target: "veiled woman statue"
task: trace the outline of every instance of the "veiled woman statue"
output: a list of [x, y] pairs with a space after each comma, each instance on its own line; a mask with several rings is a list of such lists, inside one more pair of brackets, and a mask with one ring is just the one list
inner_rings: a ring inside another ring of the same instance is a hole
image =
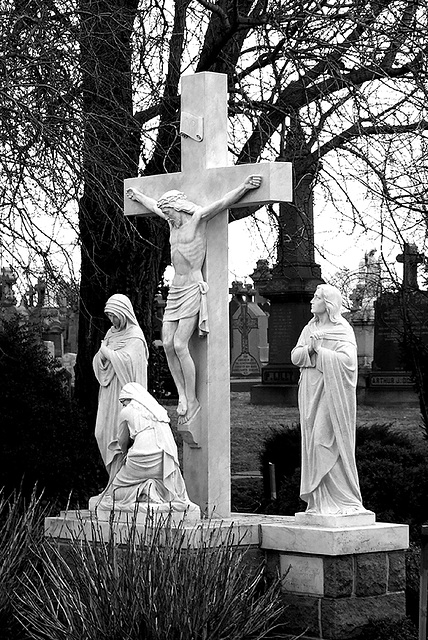
[[302, 436], [302, 460], [300, 497], [308, 504], [306, 514], [343, 515], [358, 513], [367, 513], [362, 504], [355, 458], [357, 351], [354, 333], [350, 325], [341, 315], [342, 298], [338, 288], [325, 284], [318, 286], [311, 302], [311, 310], [314, 316], [305, 327], [291, 355], [292, 361], [301, 371], [299, 386], [299, 406]]
[[149, 509], [162, 512], [194, 510], [199, 511], [198, 507], [190, 502], [179, 466], [176, 444], [170, 426], [168, 413], [143, 386], [137, 383], [129, 383], [123, 387], [119, 399], [123, 407], [119, 414], [119, 423], [117, 442], [111, 443], [115, 450], [119, 447], [122, 453], [119, 470], [105, 491], [100, 497], [96, 506], [102, 510], [109, 510], [113, 508], [118, 511], [134, 512], [138, 502], [138, 510], [144, 512]]
[[140, 383], [143, 387], [147, 387], [147, 372], [148, 350], [144, 334], [137, 321], [131, 302], [127, 296], [120, 294], [115, 294], [109, 298], [105, 306], [105, 312], [112, 324], [93, 360], [93, 368], [97, 379], [100, 385], [95, 431], [95, 435], [102, 458], [110, 478], [116, 474], [121, 452], [117, 444], [117, 437], [118, 417], [120, 408], [119, 395], [122, 388], [125, 384], [132, 381]]

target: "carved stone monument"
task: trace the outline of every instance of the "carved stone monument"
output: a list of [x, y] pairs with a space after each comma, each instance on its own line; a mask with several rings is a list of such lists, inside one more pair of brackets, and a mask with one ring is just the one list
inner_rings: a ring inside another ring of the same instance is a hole
[[11, 268], [2, 267], [0, 279], [1, 279], [0, 302], [0, 306], [3, 308], [14, 307], [17, 301], [13, 292], [13, 285], [16, 283], [17, 279], [15, 274]]
[[[250, 514], [230, 514], [229, 429], [229, 376], [227, 252], [227, 211], [209, 222], [207, 255], [203, 275], [209, 286], [207, 301], [211, 327], [207, 337], [192, 346], [198, 378], [197, 392], [201, 407], [199, 429], [188, 431], [184, 448], [184, 476], [190, 500], [199, 504], [204, 512], [214, 518], [201, 521], [195, 535], [186, 537], [187, 548], [212, 538], [213, 529], [220, 532], [218, 539], [221, 545], [223, 532], [238, 545], [250, 546], [249, 562], [263, 553], [273, 571], [280, 573], [288, 617], [295, 621], [299, 632], [318, 638], [327, 637], [336, 640], [350, 638], [370, 619], [379, 620], [403, 617], [405, 610], [404, 580], [403, 576], [404, 550], [408, 545], [408, 526], [374, 523], [363, 525], [346, 526], [342, 521], [328, 524], [301, 525], [294, 517]], [[183, 78], [181, 131], [183, 138], [181, 173], [127, 180], [124, 189], [135, 186], [157, 198], [168, 189], [180, 189], [201, 205], [214, 201], [215, 197], [238, 184], [253, 171], [263, 176], [261, 188], [250, 193], [245, 201], [253, 204], [292, 199], [289, 166], [283, 162], [267, 165], [227, 167], [226, 114], [226, 76], [208, 72]], [[288, 284], [286, 299], [281, 288], [281, 303], [295, 299], [294, 311], [289, 318], [289, 325], [299, 334], [304, 316], [299, 310], [305, 302], [305, 317], [310, 316], [307, 306], [320, 279], [316, 266], [307, 261], [298, 273], [291, 263], [279, 285]], [[95, 531], [87, 513], [78, 514], [63, 512], [59, 517], [46, 519], [45, 531], [66, 547], [69, 540], [78, 539], [84, 528], [88, 540], [94, 539]], [[103, 540], [113, 539], [118, 545], [131, 534], [127, 522], [97, 522]], [[137, 215], [142, 212], [138, 204], [126, 198], [126, 215]], [[193, 529], [184, 522], [185, 532], [191, 534]], [[305, 273], [307, 278], [303, 284], [298, 278]], [[281, 344], [278, 331], [275, 345]], [[278, 192], [277, 179], [282, 183]]]
[[[192, 339], [191, 350], [196, 366], [196, 394], [201, 407], [197, 420], [178, 425], [184, 440], [183, 468], [190, 499], [198, 504], [204, 512], [226, 515], [230, 513], [230, 436], [229, 384], [230, 376], [229, 357], [228, 314], [227, 226], [228, 215], [226, 210], [208, 222], [206, 257], [202, 273], [209, 288], [206, 294], [210, 329], [207, 336], [201, 340], [196, 336]], [[222, 195], [235, 189], [247, 179], [250, 174], [259, 174], [263, 180], [257, 189], [250, 191], [229, 208], [292, 201], [291, 167], [289, 163], [260, 163], [256, 165], [228, 166], [227, 135], [227, 77], [221, 74], [206, 72], [182, 78], [181, 115], [180, 133], [182, 137], [181, 154], [181, 172], [169, 174], [129, 179], [125, 181], [125, 215], [151, 215], [150, 210], [137, 201], [126, 196], [130, 189], [137, 189], [157, 201], [165, 192], [178, 191], [185, 193], [189, 201], [203, 207], [218, 200]]]
[[349, 296], [352, 306], [350, 311], [344, 315], [353, 327], [357, 343], [358, 365], [358, 377], [357, 394], [359, 403], [364, 403], [367, 385], [367, 381], [372, 369], [374, 346], [374, 338], [375, 316], [374, 308], [376, 300], [381, 294], [382, 281], [381, 266], [380, 260], [376, 256], [376, 249], [366, 251], [363, 258], [360, 262], [358, 271], [350, 276], [354, 284], [356, 276], [356, 283]]
[[268, 346], [267, 336], [268, 326], [268, 316], [253, 299], [255, 292], [249, 285], [244, 286], [239, 282], [233, 282], [230, 291], [233, 295], [230, 305], [231, 339], [231, 379], [260, 378], [262, 364], [267, 364]]
[[269, 362], [262, 370], [262, 384], [251, 388], [251, 401], [257, 404], [282, 404], [292, 406], [297, 406], [298, 370], [292, 365], [290, 355], [302, 329], [310, 318], [309, 303], [318, 284], [322, 282], [320, 267], [314, 261], [313, 202], [309, 178], [304, 180], [294, 194], [294, 203], [281, 204], [279, 208], [279, 233], [276, 265], [268, 273], [265, 269], [258, 279], [257, 285], [259, 293], [270, 301], [269, 336]]
[[410, 323], [414, 332], [424, 343], [428, 343], [428, 297], [426, 292], [420, 290], [418, 285], [417, 274], [418, 265], [423, 261], [423, 257], [418, 251], [414, 244], [405, 243], [403, 253], [397, 256], [397, 261], [403, 263], [403, 283], [400, 291], [382, 293], [375, 302], [374, 342], [374, 350], [372, 370], [369, 377], [364, 400], [365, 404], [393, 404], [406, 402], [417, 403], [418, 401], [409, 372], [404, 369], [401, 342], [404, 335], [404, 321]]

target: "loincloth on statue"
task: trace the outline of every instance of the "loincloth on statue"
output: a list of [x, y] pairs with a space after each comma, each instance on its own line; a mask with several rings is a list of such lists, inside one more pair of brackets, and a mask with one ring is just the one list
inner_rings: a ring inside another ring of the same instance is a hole
[[209, 331], [208, 324], [208, 314], [206, 294], [209, 288], [207, 282], [202, 281], [182, 286], [171, 285], [169, 291], [163, 319], [163, 321], [176, 321], [193, 316], [198, 314], [198, 331], [200, 336], [206, 335]]

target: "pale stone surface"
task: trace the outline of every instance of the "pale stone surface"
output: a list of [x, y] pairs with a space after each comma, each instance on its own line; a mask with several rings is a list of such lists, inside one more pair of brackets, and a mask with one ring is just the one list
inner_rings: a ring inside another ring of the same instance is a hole
[[342, 555], [404, 549], [408, 548], [408, 525], [381, 523], [360, 527], [332, 528], [301, 526], [295, 523], [284, 523], [264, 524], [262, 528], [262, 548], [273, 550], [320, 555]]
[[118, 400], [123, 406], [118, 416], [117, 441], [113, 444], [121, 453], [121, 462], [104, 491], [90, 500], [89, 507], [92, 512], [96, 512], [105, 520], [111, 512], [125, 512], [132, 515], [137, 508], [140, 514], [145, 511], [160, 513], [195, 511], [200, 513], [199, 507], [190, 502], [179, 465], [177, 446], [172, 433], [168, 413], [142, 385], [135, 382], [124, 384]]
[[363, 511], [365, 512], [351, 514], [339, 515], [330, 515], [314, 514], [303, 512], [295, 513], [295, 523], [304, 526], [320, 526], [328, 528], [339, 528], [371, 525], [375, 523], [376, 518], [374, 513], [370, 511]]
[[[263, 536], [262, 525], [267, 522], [281, 522], [284, 517], [247, 514], [233, 514], [229, 518], [215, 519], [216, 518], [194, 520], [194, 513], [186, 512], [183, 518], [178, 514], [171, 514], [171, 527], [179, 524], [187, 536], [187, 546], [191, 547], [202, 542], [210, 540], [212, 546], [220, 545], [227, 539], [233, 538], [235, 544], [239, 546], [259, 546]], [[58, 517], [50, 517], [45, 519], [45, 537], [68, 540], [78, 538], [84, 538], [89, 541], [102, 539], [106, 541], [112, 538], [119, 544], [126, 541], [131, 530], [132, 514], [120, 514], [120, 517], [110, 522], [97, 517], [88, 509], [77, 511], [62, 511]], [[146, 516], [142, 515], [140, 523], [137, 519], [136, 526], [137, 534], [142, 534], [146, 526]]]
[[148, 522], [152, 522], [158, 520], [167, 520], [169, 525], [175, 526], [183, 522], [187, 524], [198, 524], [201, 520], [200, 510], [198, 506], [191, 504], [185, 511], [175, 511], [167, 508], [167, 504], [161, 508], [155, 509], [146, 509], [138, 510], [137, 508], [132, 512], [99, 509], [97, 505], [97, 497], [94, 497], [89, 500], [89, 509], [90, 517], [95, 518], [101, 522], [109, 522], [113, 518], [114, 524], [125, 524], [130, 525], [135, 521], [137, 525], [144, 525]]
[[314, 316], [304, 328], [291, 355], [292, 363], [300, 368], [300, 376], [298, 398], [302, 436], [302, 456], [300, 498], [308, 503], [307, 512], [314, 515], [344, 515], [365, 512], [362, 502], [355, 458], [356, 406], [356, 389], [358, 372], [356, 343], [353, 329], [341, 315], [342, 299], [339, 289], [330, 285], [323, 284], [318, 286], [311, 302], [311, 311]]
[[[228, 307], [227, 230], [228, 216], [226, 211], [209, 221], [207, 232], [207, 250], [203, 273], [204, 280], [210, 284], [207, 299], [210, 331], [206, 339], [192, 338], [190, 351], [196, 364], [197, 376], [196, 395], [202, 407], [194, 424], [185, 423], [179, 426], [185, 440], [183, 454], [183, 471], [190, 499], [198, 504], [204, 513], [224, 517], [230, 516], [230, 469], [229, 344]], [[241, 183], [253, 172], [262, 176], [262, 184], [257, 190], [248, 192], [235, 207], [292, 200], [291, 164], [282, 162], [228, 167], [227, 122], [227, 75], [205, 72], [182, 77], [181, 107], [182, 122], [181, 173], [125, 179], [125, 215], [149, 214], [149, 210], [127, 197], [126, 192], [133, 187], [151, 195], [156, 200], [167, 191], [177, 189], [185, 193], [191, 201], [204, 206]]]
[[314, 595], [318, 594], [323, 596], [324, 590], [324, 574], [323, 561], [321, 557], [312, 557], [280, 554], [280, 574], [282, 577], [282, 590], [297, 593], [302, 593]]
[[128, 297], [122, 294], [115, 294], [108, 299], [105, 306], [105, 312], [113, 324], [105, 336], [98, 351], [93, 358], [93, 369], [100, 386], [95, 431], [95, 435], [99, 449], [110, 479], [116, 474], [121, 455], [121, 451], [117, 443], [118, 416], [120, 410], [119, 395], [122, 388], [126, 383], [135, 382], [147, 387], [147, 372], [148, 350], [144, 334], [137, 321], [132, 304]]
[[[256, 545], [260, 544], [261, 548], [270, 551], [282, 551], [294, 554], [300, 553], [331, 556], [408, 549], [409, 542], [407, 525], [384, 523], [377, 523], [370, 526], [339, 529], [322, 529], [318, 527], [303, 527], [296, 524], [293, 516], [273, 516], [261, 514], [232, 514], [227, 518], [202, 519], [197, 524], [207, 531], [218, 529], [226, 531], [232, 527], [237, 537], [245, 544]], [[84, 526], [90, 528], [91, 522], [96, 522], [88, 510], [62, 512], [59, 517], [45, 518], [45, 532], [56, 537], [70, 537], [70, 535], [60, 535], [61, 531], [66, 534], [68, 530], [76, 533]], [[126, 524], [118, 523], [118, 529], [127, 529]], [[108, 530], [108, 523], [100, 522], [102, 526], [106, 525]], [[190, 528], [194, 528], [195, 524], [191, 523]]]
[[169, 368], [178, 392], [178, 424], [187, 428], [200, 412], [200, 405], [196, 395], [196, 374], [195, 365], [189, 350], [189, 340], [196, 331], [202, 338], [209, 334], [209, 322], [206, 296], [210, 287], [204, 280], [202, 270], [206, 256], [207, 242], [207, 224], [213, 218], [241, 200], [247, 192], [258, 189], [263, 181], [260, 175], [248, 175], [241, 184], [221, 197], [217, 194], [216, 200], [204, 205], [191, 202], [183, 192], [176, 190], [168, 191], [157, 201], [149, 195], [134, 187], [127, 190], [128, 197], [137, 201], [152, 212], [168, 222], [170, 229], [171, 258], [174, 269], [174, 276], [169, 288], [163, 319], [162, 340]]

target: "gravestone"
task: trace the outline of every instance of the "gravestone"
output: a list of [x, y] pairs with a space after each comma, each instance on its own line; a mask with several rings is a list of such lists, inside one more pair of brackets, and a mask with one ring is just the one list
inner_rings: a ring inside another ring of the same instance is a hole
[[231, 337], [231, 378], [259, 378], [263, 361], [268, 351], [267, 333], [268, 325], [268, 318], [266, 314], [253, 299], [255, 292], [250, 286], [244, 286], [239, 282], [233, 282], [230, 291], [233, 295], [230, 305]]
[[374, 349], [372, 370], [368, 379], [368, 385], [365, 395], [365, 404], [395, 404], [405, 402], [418, 403], [417, 395], [414, 390], [410, 372], [406, 370], [403, 364], [403, 357], [401, 343], [404, 336], [404, 330], [405, 322], [410, 323], [413, 332], [423, 343], [428, 344], [428, 299], [427, 292], [419, 290], [417, 279], [417, 267], [423, 260], [423, 256], [418, 252], [416, 246], [405, 242], [403, 253], [396, 257], [398, 261], [403, 263], [403, 283], [400, 292], [386, 292], [380, 295], [375, 303], [374, 342]]
[[254, 288], [255, 293], [254, 300], [259, 306], [266, 314], [268, 317], [270, 314], [270, 305], [267, 299], [260, 294], [260, 282], [264, 282], [265, 278], [270, 279], [271, 275], [271, 270], [268, 265], [268, 259], [258, 259], [256, 265], [254, 272], [248, 276], [253, 280]]
[[[207, 298], [210, 333], [202, 340], [195, 335], [191, 345], [196, 366], [197, 384], [197, 396], [201, 406], [200, 418], [196, 426], [179, 425], [183, 438], [183, 471], [190, 499], [201, 507], [203, 512], [211, 514], [215, 512], [223, 516], [230, 514], [230, 418], [229, 395], [230, 375], [229, 356], [227, 238], [228, 213], [225, 211], [208, 222], [207, 251], [203, 272], [205, 280], [209, 286]], [[248, 192], [233, 208], [292, 200], [291, 168], [289, 163], [268, 163], [228, 166], [227, 127], [227, 75], [204, 72], [182, 78], [180, 133], [182, 138], [180, 172], [125, 180], [124, 189], [125, 215], [151, 215], [142, 205], [126, 197], [127, 189], [136, 188], [156, 200], [167, 191], [177, 189], [185, 193], [190, 200], [202, 206], [213, 202], [242, 183], [251, 174], [257, 173], [262, 176], [262, 184], [257, 190]]]
[[15, 274], [11, 268], [2, 267], [1, 272], [0, 281], [1, 279], [0, 296], [0, 305], [2, 308], [15, 307], [17, 301], [13, 292], [13, 287], [16, 283], [17, 279]]
[[357, 396], [359, 402], [364, 403], [368, 379], [372, 369], [374, 349], [374, 334], [375, 320], [374, 307], [376, 300], [381, 295], [381, 265], [380, 260], [376, 258], [376, 249], [367, 250], [360, 263], [358, 271], [350, 275], [351, 281], [356, 282], [349, 296], [352, 305], [351, 310], [343, 315], [353, 327], [357, 344], [358, 364], [358, 373]]
[[323, 282], [320, 267], [314, 261], [313, 202], [310, 178], [301, 181], [298, 191], [295, 191], [293, 204], [279, 204], [279, 233], [276, 265], [269, 271], [264, 270], [258, 277], [257, 287], [260, 294], [270, 301], [269, 332], [269, 362], [262, 370], [262, 383], [251, 388], [251, 401], [256, 404], [279, 404], [297, 407], [297, 397], [299, 370], [291, 364], [291, 352], [296, 344], [302, 329], [311, 317], [310, 302], [317, 286]]

